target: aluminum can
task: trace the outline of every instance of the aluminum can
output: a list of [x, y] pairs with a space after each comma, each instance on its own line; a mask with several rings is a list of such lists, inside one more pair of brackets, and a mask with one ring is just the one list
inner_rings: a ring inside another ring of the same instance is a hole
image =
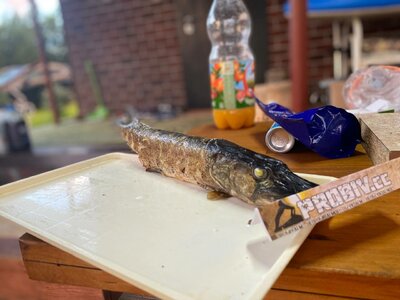
[[291, 150], [294, 146], [295, 142], [295, 138], [278, 124], [279, 123], [274, 122], [270, 129], [267, 132], [265, 136], [265, 142], [267, 146], [271, 151], [279, 153], [285, 153]]

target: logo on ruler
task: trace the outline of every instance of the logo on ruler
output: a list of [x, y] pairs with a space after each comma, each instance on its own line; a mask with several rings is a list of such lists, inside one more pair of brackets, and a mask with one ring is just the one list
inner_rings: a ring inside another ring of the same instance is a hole
[[[387, 173], [384, 173], [371, 178], [367, 175], [338, 185], [328, 190], [307, 198], [301, 199], [298, 195], [294, 195], [298, 198], [294, 202], [305, 220], [310, 219], [311, 215], [314, 214], [321, 215], [321, 219], [327, 216], [332, 216], [337, 213], [351, 208], [384, 194], [388, 192], [392, 189], [392, 182]], [[319, 222], [319, 219], [313, 219], [313, 223]]]

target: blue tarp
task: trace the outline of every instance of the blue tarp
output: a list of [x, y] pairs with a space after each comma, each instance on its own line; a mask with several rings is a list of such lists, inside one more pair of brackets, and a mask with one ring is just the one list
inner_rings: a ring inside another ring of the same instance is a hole
[[[382, 8], [383, 7], [400, 5], [400, 0], [308, 0], [308, 12], [316, 13], [321, 12], [334, 11], [338, 10], [340, 11], [347, 10], [351, 10], [370, 9], [376, 7]], [[285, 2], [284, 9], [285, 14], [290, 11], [290, 7], [289, 2]]]

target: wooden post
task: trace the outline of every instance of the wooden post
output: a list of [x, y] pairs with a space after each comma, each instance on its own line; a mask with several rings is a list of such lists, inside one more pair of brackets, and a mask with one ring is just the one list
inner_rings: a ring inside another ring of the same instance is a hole
[[52, 83], [46, 55], [45, 48], [44, 38], [42, 33], [38, 19], [38, 14], [36, 5], [35, 0], [30, 0], [32, 15], [33, 22], [36, 35], [38, 48], [39, 52], [39, 59], [42, 65], [45, 78], [45, 84], [48, 91], [50, 104], [53, 113], [54, 121], [58, 125], [60, 121], [60, 116]]
[[295, 112], [300, 112], [308, 108], [308, 46], [307, 23], [307, 7], [306, 0], [290, 0], [290, 4], [291, 10], [289, 22], [289, 32], [290, 54], [290, 69], [292, 84], [292, 107]]

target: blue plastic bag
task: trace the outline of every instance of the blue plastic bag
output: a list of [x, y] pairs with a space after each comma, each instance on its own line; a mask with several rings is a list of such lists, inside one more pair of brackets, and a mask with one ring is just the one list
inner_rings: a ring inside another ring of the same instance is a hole
[[361, 132], [359, 123], [356, 117], [343, 109], [332, 106], [325, 106], [304, 111], [304, 112], [295, 114], [287, 108], [275, 103], [265, 104], [256, 98], [257, 103], [264, 113], [276, 122], [292, 135], [300, 142], [313, 151], [327, 158], [338, 158], [349, 157], [354, 153], [356, 146], [361, 140]]

